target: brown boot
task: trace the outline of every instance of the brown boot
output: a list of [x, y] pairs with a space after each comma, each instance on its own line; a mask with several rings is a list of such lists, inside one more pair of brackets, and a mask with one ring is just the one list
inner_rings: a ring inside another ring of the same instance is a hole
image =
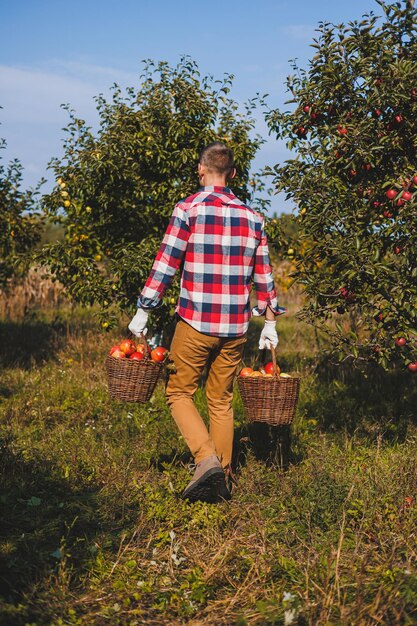
[[225, 480], [225, 475], [217, 456], [213, 455], [204, 459], [197, 464], [193, 478], [182, 493], [182, 498], [191, 501], [189, 502], [202, 501], [212, 503], [216, 503], [225, 500], [229, 500], [231, 496], [227, 488]]

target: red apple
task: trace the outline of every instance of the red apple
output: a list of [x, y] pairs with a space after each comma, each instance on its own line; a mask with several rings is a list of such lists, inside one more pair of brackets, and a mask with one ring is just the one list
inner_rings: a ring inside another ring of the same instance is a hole
[[151, 353], [151, 349], [149, 345], [145, 346], [146, 345], [142, 343], [138, 343], [136, 347], [136, 352], [140, 352], [144, 357], [147, 351], [150, 356]]
[[417, 174], [415, 177], [414, 175], [412, 181], [414, 185], [417, 185]]
[[370, 163], [366, 163], [362, 165], [362, 169], [365, 171], [369, 171], [373, 168], [372, 167]]
[[401, 207], [405, 205], [405, 200], [404, 200], [400, 198], [396, 202], [396, 206]]
[[386, 193], [386, 197], [391, 200], [392, 200], [396, 197], [398, 193], [397, 190], [392, 188], [393, 189], [389, 189]]
[[306, 104], [303, 108], [303, 110], [305, 113], [309, 113], [310, 109], [310, 105]]
[[395, 345], [399, 347], [401, 347], [405, 345], [407, 343], [405, 338], [403, 337], [397, 337], [395, 340]]
[[109, 352], [109, 355], [112, 355], [116, 350], [120, 350], [120, 349], [119, 345], [116, 345], [112, 346], [112, 347]]
[[240, 374], [239, 375], [243, 377], [247, 377], [251, 375], [253, 371], [253, 369], [249, 367], [244, 367], [240, 372]]
[[374, 118], [378, 118], [379, 117], [382, 115], [382, 111], [378, 108], [375, 108], [372, 113]]
[[401, 198], [406, 201], [408, 201], [412, 199], [412, 195], [414, 195], [409, 191], [404, 191], [402, 194]]
[[126, 358], [126, 354], [122, 351], [120, 349], [116, 349], [118, 350], [113, 351], [111, 355], [112, 357], [117, 358]]
[[402, 115], [398, 114], [394, 117], [394, 122], [398, 125], [402, 123], [403, 121], [403, 119]]
[[409, 371], [414, 373], [417, 372], [417, 362], [412, 362], [408, 364], [408, 369]]
[[348, 290], [346, 286], [345, 286], [341, 288], [340, 291], [341, 296], [345, 299], [348, 304], [354, 302], [356, 298], [356, 295], [352, 292]]
[[387, 210], [384, 210], [383, 212], [383, 216], [386, 218], [391, 218], [393, 217], [393, 213]]
[[[272, 360], [271, 362], [266, 363], [264, 366], [264, 370], [266, 374], [274, 374], [274, 368]], [[277, 364], [277, 371], [278, 375], [280, 373], [280, 369]]]
[[142, 352], [137, 352], [139, 351], [132, 353], [129, 358], [131, 360], [138, 360], [138, 361], [143, 359], [144, 357], [144, 353]]
[[121, 342], [120, 341], [119, 347], [121, 351], [125, 353], [126, 356], [129, 356], [135, 352], [136, 352], [136, 346], [133, 341], [129, 339], [126, 339]]
[[302, 139], [306, 138], [307, 134], [307, 128], [303, 126], [302, 126], [297, 129], [296, 128], [295, 134], [296, 134], [298, 138]]
[[167, 349], [161, 346], [158, 347], [151, 351], [151, 359], [156, 362], [162, 362], [165, 358], [167, 353]]
[[342, 136], [346, 135], [348, 131], [346, 127], [339, 125], [338, 124], [337, 130], [338, 134]]

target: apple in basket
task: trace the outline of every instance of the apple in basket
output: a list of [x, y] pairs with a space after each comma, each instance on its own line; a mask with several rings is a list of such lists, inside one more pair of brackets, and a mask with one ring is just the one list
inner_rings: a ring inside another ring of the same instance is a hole
[[151, 359], [156, 362], [161, 362], [165, 360], [168, 350], [162, 346], [158, 346], [158, 347], [151, 351]]
[[136, 351], [131, 354], [129, 358], [131, 360], [142, 360], [145, 356], [145, 355], [147, 351], [149, 355], [151, 354], [151, 350], [148, 344], [146, 347], [143, 343], [138, 343], [136, 347]]
[[[265, 364], [263, 369], [264, 369], [265, 374], [269, 374], [273, 375], [274, 373], [274, 368], [273, 363], [272, 361]], [[276, 368], [277, 374], [281, 373], [280, 372], [280, 369], [277, 363]]]
[[[136, 346], [136, 352], [133, 354], [140, 353], [143, 355], [144, 357], [147, 351], [150, 356], [151, 352], [151, 349], [149, 345], [146, 345], [142, 343], [138, 343]], [[133, 355], [134, 354], [130, 355], [133, 356]]]
[[126, 358], [126, 354], [118, 348], [120, 347], [118, 346], [113, 346], [109, 354], [111, 356], [115, 358]]
[[128, 357], [137, 351], [135, 343], [131, 340], [130, 339], [126, 339], [119, 343], [119, 349]]
[[252, 368], [248, 367], [244, 367], [240, 372], [239, 376], [246, 377], [250, 376], [253, 371]]

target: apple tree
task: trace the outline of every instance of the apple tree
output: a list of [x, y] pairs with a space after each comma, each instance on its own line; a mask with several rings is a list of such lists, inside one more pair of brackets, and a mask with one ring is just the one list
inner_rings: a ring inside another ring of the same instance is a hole
[[[199, 153], [205, 145], [216, 140], [223, 141], [234, 150], [238, 174], [232, 185], [236, 194], [246, 201], [263, 186], [259, 178], [249, 177], [250, 164], [262, 141], [259, 137], [252, 137], [254, 122], [251, 112], [254, 103], [249, 103], [242, 112], [229, 95], [232, 79], [228, 74], [221, 80], [201, 76], [195, 63], [186, 56], [175, 68], [164, 62], [146, 61], [139, 88], [129, 88], [124, 92], [115, 84], [110, 102], [100, 95], [96, 99], [99, 122], [98, 130], [94, 132], [67, 107], [69, 116], [62, 158], [52, 160], [50, 166], [56, 175], [56, 184], [51, 194], [43, 198], [46, 215], [65, 226], [65, 240], [46, 246], [42, 252], [42, 259], [65, 287], [72, 299], [84, 305], [98, 304], [102, 328], [111, 327], [120, 312], [133, 313], [140, 289], [144, 284], [174, 207], [178, 200], [198, 190], [197, 163]], [[172, 316], [177, 288], [175, 283], [164, 298], [163, 305], [153, 312], [153, 320], [160, 328]]]
[[[0, 156], [0, 289], [7, 289], [11, 278], [23, 276], [28, 265], [29, 254], [40, 239], [43, 226], [37, 208], [37, 197], [39, 186], [34, 189], [22, 190], [23, 167], [17, 159], [11, 161], [6, 165], [2, 165]], [[3, 138], [0, 142], [0, 149], [4, 149], [6, 144]]]
[[306, 70], [294, 63], [287, 81], [290, 110], [266, 109], [266, 118], [271, 132], [279, 139], [284, 139], [294, 156], [270, 169], [276, 190], [285, 192], [296, 206], [297, 240], [285, 242], [294, 252], [296, 260], [295, 280], [304, 285], [307, 298], [300, 317], [327, 331], [340, 360], [378, 360], [384, 367], [407, 366], [413, 372], [417, 367], [417, 88], [415, 79], [417, 62], [417, 13], [412, 3], [398, 2], [391, 4], [378, 2], [382, 14], [369, 13], [362, 20], [338, 25], [320, 23], [312, 46], [314, 53]]

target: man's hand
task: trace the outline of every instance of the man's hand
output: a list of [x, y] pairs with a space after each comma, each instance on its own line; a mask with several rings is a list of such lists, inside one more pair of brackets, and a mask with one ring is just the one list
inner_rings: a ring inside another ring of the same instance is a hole
[[146, 335], [147, 330], [148, 312], [142, 308], [138, 308], [138, 309], [135, 315], [132, 319], [128, 326], [128, 327], [132, 334], [138, 337], [142, 335]]
[[276, 323], [275, 319], [271, 321], [266, 320], [263, 330], [262, 330], [259, 342], [259, 349], [261, 350], [265, 348], [270, 348], [268, 349], [274, 348], [278, 345], [278, 341], [279, 341], [276, 329]]

